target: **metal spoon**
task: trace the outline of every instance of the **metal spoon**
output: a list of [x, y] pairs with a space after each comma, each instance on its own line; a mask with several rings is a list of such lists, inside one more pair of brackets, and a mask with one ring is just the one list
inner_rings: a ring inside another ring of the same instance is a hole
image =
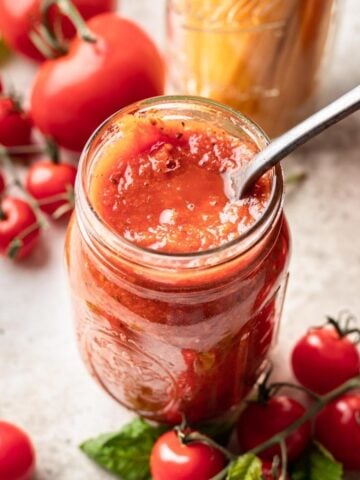
[[256, 155], [252, 161], [243, 169], [237, 172], [232, 175], [232, 185], [235, 192], [236, 198], [240, 198], [256, 181], [260, 176], [273, 167], [281, 160], [297, 148], [332, 125], [338, 122], [352, 113], [360, 109], [360, 85], [359, 85], [305, 120], [274, 140], [263, 150]]

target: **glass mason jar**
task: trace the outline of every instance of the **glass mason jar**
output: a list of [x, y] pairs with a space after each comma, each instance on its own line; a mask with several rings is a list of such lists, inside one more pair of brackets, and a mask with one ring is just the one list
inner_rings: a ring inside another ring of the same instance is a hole
[[310, 109], [312, 96], [324, 54], [337, 1], [332, 0], [167, 0], [167, 31], [169, 88], [172, 93], [205, 96], [226, 104], [238, 110], [260, 125], [271, 136], [278, 135], [306, 116]]
[[210, 250], [187, 254], [172, 254], [141, 248], [117, 235], [105, 225], [97, 215], [89, 199], [89, 186], [96, 162], [105, 147], [123, 135], [118, 121], [129, 113], [142, 118], [149, 112], [155, 112], [164, 123], [168, 119], [193, 119], [213, 124], [240, 138], [250, 138], [262, 149], [269, 141], [256, 125], [236, 112], [215, 102], [189, 97], [158, 97], [129, 106], [115, 114], [95, 132], [82, 154], [76, 188], [76, 210], [68, 228], [66, 251], [78, 342], [82, 357], [89, 371], [102, 387], [121, 404], [149, 419], [167, 423], [178, 423], [184, 415], [191, 423], [221, 418], [237, 407], [261, 374], [276, 336], [286, 287], [289, 250], [289, 233], [282, 209], [283, 193], [282, 167], [278, 166], [272, 171], [272, 188], [269, 202], [263, 214], [248, 231], [226, 245]]

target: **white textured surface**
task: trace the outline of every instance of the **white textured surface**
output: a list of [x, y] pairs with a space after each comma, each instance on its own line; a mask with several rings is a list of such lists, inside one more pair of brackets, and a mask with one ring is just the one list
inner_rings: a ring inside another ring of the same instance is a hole
[[[38, 480], [72, 480], [107, 479], [109, 475], [99, 470], [78, 451], [77, 444], [90, 436], [116, 429], [132, 416], [105, 395], [88, 376], [77, 354], [72, 327], [62, 254], [64, 226], [56, 225], [44, 235], [43, 248], [39, 248], [33, 258], [19, 265], [3, 260], [0, 265], [0, 407], [1, 417], [22, 425], [33, 437], [38, 454]], [[305, 169], [309, 174], [308, 181], [287, 195], [286, 209], [293, 237], [293, 251], [290, 281], [276, 362], [284, 368], [284, 376], [288, 375], [287, 356], [294, 340], [308, 325], [322, 321], [325, 314], [335, 314], [344, 306], [360, 317], [360, 119], [358, 114], [309, 143], [288, 165], [293, 169]], [[336, 51], [331, 58], [332, 70], [324, 81], [319, 103], [322, 104], [360, 82], [360, 0], [347, 0]], [[163, 0], [122, 0], [124, 12], [142, 23], [161, 45], [163, 41]], [[33, 68], [17, 61], [6, 68], [6, 74], [18, 88], [26, 92]]]

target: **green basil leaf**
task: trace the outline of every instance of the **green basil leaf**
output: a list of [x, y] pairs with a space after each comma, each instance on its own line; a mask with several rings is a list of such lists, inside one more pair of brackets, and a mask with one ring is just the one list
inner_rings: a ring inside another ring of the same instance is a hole
[[138, 418], [133, 421], [122, 428], [119, 432], [101, 435], [97, 438], [85, 441], [80, 447], [82, 451], [99, 465], [125, 480], [150, 480], [150, 475], [149, 464], [150, 456], [153, 446], [157, 439], [170, 428], [164, 426], [156, 427], [150, 425], [141, 419]]
[[343, 468], [341, 464], [335, 461], [331, 454], [321, 445], [315, 442], [312, 446], [298, 462], [294, 466], [292, 469], [291, 476], [292, 480], [343, 480]]
[[234, 463], [230, 467], [227, 474], [226, 480], [262, 480], [262, 467], [261, 460], [253, 454], [245, 454], [236, 459]]

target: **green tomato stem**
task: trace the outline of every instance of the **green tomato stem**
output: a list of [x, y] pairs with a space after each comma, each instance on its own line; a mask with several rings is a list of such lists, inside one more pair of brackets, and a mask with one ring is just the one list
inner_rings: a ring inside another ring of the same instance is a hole
[[72, 22], [76, 29], [78, 34], [84, 41], [92, 43], [96, 42], [97, 40], [95, 36], [88, 28], [83, 18], [77, 9], [70, 0], [44, 0], [41, 8], [42, 22], [46, 31], [46, 39], [51, 45], [53, 49], [61, 54], [67, 51], [67, 50], [59, 41], [49, 22], [49, 11], [52, 6], [55, 5], [59, 8], [60, 12]]
[[[38, 205], [41, 206], [45, 206], [60, 201], [66, 201], [70, 206], [70, 201], [69, 194], [65, 192], [66, 193], [61, 193], [37, 200]], [[74, 204], [71, 204], [71, 208], [73, 208]]]
[[[272, 437], [260, 445], [245, 453], [250, 453], [257, 455], [275, 445], [280, 445], [282, 457], [282, 467], [281, 480], [286, 480], [286, 472], [287, 456], [285, 459], [286, 449], [284, 454], [285, 439], [305, 423], [314, 417], [328, 404], [340, 396], [350, 391], [360, 387], [360, 375], [352, 378], [324, 396], [319, 396], [314, 403], [305, 414], [287, 428]], [[196, 436], [196, 440], [208, 443], [222, 451], [227, 458], [231, 460], [225, 468], [210, 480], [223, 480], [226, 476], [229, 469], [236, 458], [235, 456], [212, 440], [199, 434]], [[188, 441], [192, 441], [191, 433], [188, 437]], [[290, 386], [291, 384], [286, 385]]]
[[24, 145], [22, 146], [6, 147], [0, 149], [0, 155], [2, 155], [6, 154], [9, 156], [23, 155], [30, 154], [41, 154], [46, 153], [46, 149], [38, 145]]
[[266, 404], [272, 396], [276, 395], [281, 388], [289, 388], [297, 390], [305, 393], [309, 396], [313, 398], [314, 400], [318, 400], [319, 396], [306, 388], [305, 387], [287, 382], [283, 382], [269, 383], [273, 370], [273, 366], [270, 362], [270, 366], [267, 371], [264, 378], [258, 386], [257, 391], [257, 395], [255, 401], [264, 404]]
[[339, 320], [333, 318], [329, 316], [327, 316], [327, 324], [330, 324], [335, 330], [341, 339], [347, 336], [355, 334], [360, 335], [360, 329], [358, 328], [349, 328], [349, 325], [350, 317], [347, 319], [346, 324], [344, 327], [341, 324], [341, 318], [337, 319]]
[[[47, 42], [44, 37], [49, 38], [48, 34], [46, 35], [40, 33], [34, 30], [29, 32], [29, 37], [32, 43], [39, 52], [47, 59], [52, 59], [56, 57], [55, 50], [60, 52], [61, 46], [56, 42], [55, 38]], [[39, 28], [40, 32], [42, 32], [46, 29], [42, 28]], [[66, 51], [62, 52], [66, 54]]]
[[281, 470], [280, 479], [278, 480], [286, 480], [287, 474], [287, 463], [288, 465], [287, 450], [285, 440], [286, 439], [282, 439], [279, 443], [281, 452]]
[[15, 259], [20, 250], [24, 244], [24, 239], [32, 233], [42, 227], [41, 226], [38, 222], [35, 222], [35, 223], [26, 228], [10, 242], [10, 243], [7, 250], [7, 256], [12, 259]]
[[[274, 478], [274, 480], [279, 480], [280, 473], [279, 472], [280, 462], [280, 458], [277, 456], [275, 456], [272, 463], [272, 474]], [[266, 480], [265, 477], [264, 480]]]
[[56, 220], [60, 218], [66, 214], [67, 213], [72, 211], [73, 210], [73, 206], [69, 204], [65, 204], [60, 207], [52, 214], [52, 218], [53, 218]]
[[26, 189], [21, 182], [18, 176], [15, 168], [12, 161], [7, 152], [7, 150], [4, 146], [0, 145], [0, 164], [3, 164], [8, 171], [12, 177], [14, 185], [20, 189], [22, 193], [25, 198], [29, 203], [36, 217], [39, 227], [44, 228], [48, 228], [48, 223], [43, 214], [37, 201]]
[[181, 441], [185, 444], [187, 444], [197, 442], [205, 443], [214, 448], [222, 452], [224, 456], [230, 460], [233, 460], [237, 457], [228, 450], [220, 445], [209, 437], [206, 436], [196, 431], [197, 432], [192, 432], [188, 434], [185, 434], [187, 433], [181, 435]]
[[59, 164], [60, 162], [60, 156], [59, 149], [57, 143], [53, 140], [47, 136], [46, 141], [46, 151], [50, 157], [51, 161], [55, 164]]
[[308, 389], [302, 386], [294, 384], [287, 382], [276, 382], [271, 384], [268, 388], [270, 393], [270, 396], [277, 393], [280, 389], [285, 388], [289, 388], [300, 391], [308, 395], [314, 399], [315, 400], [317, 400], [321, 397]]
[[0, 146], [0, 154], [1, 156], [5, 155], [12, 156], [31, 154], [33, 155], [48, 154], [53, 163], [56, 164], [60, 163], [60, 154], [58, 146], [55, 141], [48, 137], [47, 137], [45, 141], [45, 146], [37, 145], [25, 145], [10, 147]]

